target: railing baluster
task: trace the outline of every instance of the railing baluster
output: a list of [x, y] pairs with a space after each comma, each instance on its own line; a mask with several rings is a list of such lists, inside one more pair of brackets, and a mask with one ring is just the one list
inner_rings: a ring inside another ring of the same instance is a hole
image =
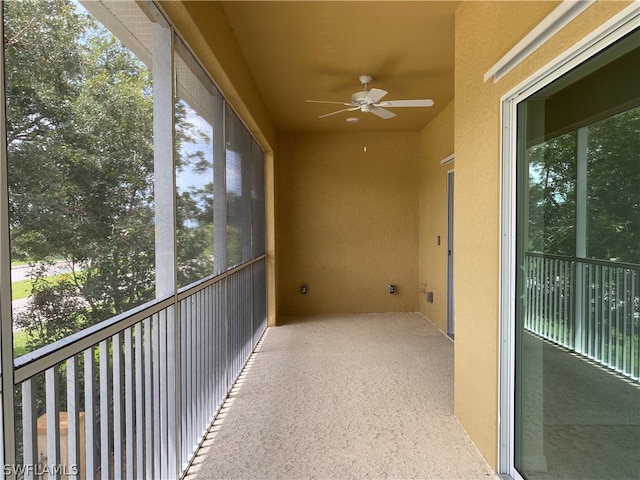
[[615, 332], [612, 332], [613, 341], [612, 342], [614, 346], [614, 363], [617, 370], [621, 369], [620, 360], [620, 345], [619, 338], [621, 329], [620, 326], [621, 294], [620, 270], [615, 268]]
[[217, 356], [218, 352], [218, 347], [216, 339], [216, 327], [218, 306], [216, 300], [216, 286], [212, 285], [208, 290], [208, 299], [209, 303], [208, 322], [209, 329], [208, 342], [210, 346], [208, 350], [210, 370], [210, 402], [209, 406], [210, 414], [210, 420], [213, 420], [218, 407], [216, 401], [216, 379], [218, 364]]
[[543, 318], [544, 321], [543, 334], [547, 339], [549, 336], [549, 319], [551, 307], [551, 279], [550, 281], [551, 260], [545, 260], [545, 281], [546, 285], [545, 300], [545, 310]]
[[124, 396], [123, 381], [123, 374], [122, 335], [119, 333], [112, 337], [113, 386], [112, 388], [113, 400], [113, 478], [117, 480], [123, 477], [123, 462], [124, 452], [123, 445], [125, 441], [123, 434], [123, 421], [124, 423], [122, 404], [122, 400]]
[[[23, 449], [23, 465], [34, 466], [39, 463], [36, 398], [36, 385], [35, 378], [32, 377], [21, 384], [22, 407]], [[24, 480], [34, 480], [34, 470], [28, 468], [25, 472]]]
[[208, 367], [207, 360], [210, 347], [207, 344], [207, 323], [209, 318], [208, 313], [208, 300], [207, 289], [201, 291], [201, 297], [200, 302], [201, 314], [198, 339], [199, 339], [200, 378], [199, 393], [199, 440], [203, 439], [209, 425], [208, 396], [208, 376], [207, 378]]
[[569, 299], [573, 297], [570, 290], [573, 280], [573, 276], [572, 271], [573, 267], [573, 263], [570, 263], [565, 266], [565, 274], [562, 289], [562, 317], [563, 319], [560, 342], [562, 344], [570, 344], [569, 337], [569, 333], [574, 330], [569, 326], [573, 318], [569, 309]]
[[167, 378], [165, 394], [165, 398], [167, 407], [167, 431], [166, 435], [167, 443], [167, 477], [171, 478], [179, 476], [178, 458], [181, 439], [179, 436], [179, 428], [177, 424], [177, 417], [179, 405], [177, 394], [177, 390], [180, 380], [176, 378], [179, 371], [180, 362], [179, 353], [179, 334], [176, 323], [177, 310], [174, 304], [167, 309], [167, 320], [165, 333], [166, 347], [166, 352], [165, 361]]
[[635, 328], [635, 319], [640, 317], [640, 298], [637, 297], [640, 295], [640, 288], [636, 288], [640, 283], [640, 274], [636, 271], [634, 271], [632, 276], [631, 285], [631, 299], [632, 303], [631, 314], [631, 327], [630, 331], [631, 345], [631, 350], [630, 354], [631, 360], [631, 366], [630, 370], [633, 378], [640, 379], [640, 327], [637, 331]]
[[196, 414], [197, 422], [195, 432], [195, 437], [198, 443], [203, 433], [204, 421], [203, 389], [204, 385], [203, 370], [204, 362], [197, 360], [201, 359], [205, 349], [202, 343], [203, 335], [203, 324], [205, 316], [204, 303], [204, 291], [199, 291], [196, 298], [198, 311], [196, 326], [196, 341], [194, 345], [196, 352], [196, 362], [195, 366], [196, 374]]
[[58, 366], [56, 365], [46, 370], [45, 374], [46, 421], [47, 457], [47, 464], [49, 467], [49, 480], [58, 480], [60, 477], [57, 467], [61, 464], [60, 459], [60, 447], [59, 398], [59, 377]]
[[99, 346], [100, 354], [99, 358], [100, 378], [100, 449], [101, 465], [100, 463], [101, 478], [104, 480], [112, 478], [111, 467], [111, 433], [112, 429], [111, 420], [111, 387], [112, 383], [109, 365], [109, 340], [103, 340]]
[[161, 463], [161, 456], [163, 455], [161, 437], [163, 433], [161, 429], [161, 414], [160, 397], [161, 393], [160, 378], [160, 327], [160, 321], [159, 314], [154, 314], [152, 322], [152, 348], [153, 388], [152, 404], [153, 418], [153, 433], [154, 437], [153, 444], [154, 448], [152, 454], [153, 468], [150, 473], [151, 477], [162, 478]]
[[553, 290], [553, 310], [551, 326], [551, 331], [550, 336], [553, 341], [557, 341], [557, 327], [559, 315], [559, 280], [560, 272], [559, 263], [556, 259], [552, 262], [553, 266], [552, 280]]
[[143, 322], [138, 322], [135, 327], [135, 366], [136, 364], [135, 381], [136, 411], [135, 419], [136, 429], [135, 435], [136, 437], [136, 467], [135, 478], [146, 478], [145, 465], [145, 453], [146, 445], [144, 440], [145, 420], [145, 383], [146, 373], [144, 368], [143, 333]]
[[151, 319], [148, 318], [144, 320], [144, 344], [145, 368], [145, 450], [146, 478], [154, 478], [158, 470], [154, 470], [155, 464], [155, 460], [157, 459], [154, 432], [155, 419], [154, 408], [156, 400], [154, 378], [156, 375], [156, 369], [154, 363], [155, 356], [153, 352], [154, 336], [156, 335], [154, 331], [154, 325], [157, 321], [157, 314], [154, 314]]
[[167, 311], [160, 312], [159, 333], [159, 364], [160, 374], [159, 378], [160, 384], [159, 392], [160, 428], [160, 478], [169, 478], [169, 473], [168, 469], [169, 463], [168, 426], [168, 387], [167, 374], [168, 376], [167, 326], [168, 318]]
[[538, 320], [540, 317], [540, 303], [543, 296], [540, 288], [542, 280], [541, 267], [541, 258], [534, 258], [534, 266], [536, 274], [535, 277], [535, 293], [534, 316], [531, 323], [531, 328], [536, 331], [539, 331], [539, 327]]
[[189, 415], [189, 448], [192, 449], [195, 447], [195, 441], [197, 426], [196, 391], [197, 387], [196, 369], [197, 353], [197, 322], [199, 313], [197, 303], [199, 292], [191, 297], [189, 303], [190, 313], [188, 354], [189, 360], [189, 381], [188, 385], [189, 399], [188, 403]]
[[595, 314], [596, 310], [595, 289], [595, 273], [594, 275], [595, 266], [589, 266], [589, 295], [588, 293], [589, 301], [589, 309], [588, 337], [588, 350], [586, 353], [593, 358], [595, 355], [595, 335], [596, 327]]
[[195, 300], [196, 296], [194, 295], [188, 299], [189, 318], [187, 338], [188, 344], [187, 348], [188, 354], [187, 353], [189, 369], [188, 367], [187, 386], [188, 400], [185, 406], [189, 410], [188, 419], [188, 437], [191, 441], [189, 443], [189, 449], [193, 448], [193, 444], [192, 440], [194, 435], [195, 427], [195, 420], [194, 416], [196, 415], [193, 402], [194, 402], [193, 394], [195, 381], [194, 380], [194, 341], [195, 335], [194, 331], [197, 313], [197, 309], [195, 305]]
[[98, 458], [96, 446], [97, 441], [96, 422], [96, 385], [95, 381], [96, 377], [96, 370], [95, 349], [92, 347], [84, 351], [84, 386], [85, 408], [85, 472], [86, 478], [90, 478], [97, 477], [97, 458]]
[[80, 454], [80, 447], [81, 443], [80, 436], [80, 415], [78, 410], [79, 404], [79, 381], [78, 362], [75, 355], [66, 361], [67, 391], [67, 432], [68, 444], [67, 449], [68, 453], [67, 464], [67, 472], [69, 478], [76, 479], [80, 478], [78, 469], [81, 463]]
[[135, 417], [134, 378], [135, 374], [134, 365], [134, 352], [133, 347], [132, 328], [127, 328], [124, 333], [124, 356], [125, 366], [124, 370], [125, 378], [125, 436], [126, 440], [125, 461], [126, 459], [124, 477], [127, 478], [135, 478]]
[[[180, 336], [182, 357], [180, 379], [181, 377], [181, 434], [183, 439], [188, 439], [188, 418], [189, 413], [188, 402], [187, 380], [188, 366], [187, 357], [189, 350], [187, 339], [188, 311], [189, 298], [182, 300], [179, 305], [181, 334]], [[188, 459], [188, 442], [184, 441], [181, 443], [182, 449], [182, 459], [181, 461], [184, 467]]]
[[607, 305], [609, 298], [609, 293], [607, 290], [607, 268], [605, 267], [601, 269], [602, 277], [601, 283], [602, 293], [602, 301], [600, 315], [600, 355], [599, 357], [606, 363], [605, 357], [607, 353], [607, 309]]
[[629, 372], [629, 350], [634, 340], [629, 341], [629, 324], [632, 318], [630, 314], [633, 310], [633, 304], [631, 304], [631, 308], [629, 308], [629, 301], [632, 299], [629, 296], [629, 278], [631, 271], [625, 268], [623, 276], [624, 288], [623, 320], [623, 329], [622, 336], [623, 340], [622, 349], [622, 372]]

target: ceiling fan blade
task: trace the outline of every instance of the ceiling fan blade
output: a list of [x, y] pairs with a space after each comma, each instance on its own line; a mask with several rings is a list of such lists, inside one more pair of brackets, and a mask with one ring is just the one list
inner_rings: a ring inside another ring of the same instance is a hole
[[370, 101], [374, 103], [378, 103], [388, 92], [381, 89], [373, 88], [368, 91], [366, 96], [365, 99]]
[[381, 102], [379, 106], [396, 108], [397, 107], [429, 107], [434, 105], [434, 101], [430, 99], [415, 99], [413, 100], [403, 100], [389, 101]]
[[396, 116], [396, 114], [390, 111], [380, 107], [374, 106], [373, 106], [370, 111], [372, 113], [383, 119], [388, 119], [392, 118]]
[[[336, 111], [326, 114], [320, 116], [317, 118], [323, 118], [327, 117], [341, 113], [349, 111], [354, 111], [359, 109], [361, 107], [357, 106], [359, 107], [353, 107], [340, 110]], [[349, 105], [351, 104], [346, 104]]]
[[350, 106], [352, 105], [351, 103], [341, 102], [328, 101], [310, 100], [305, 100], [306, 103], [314, 103], [329, 104], [333, 104]]

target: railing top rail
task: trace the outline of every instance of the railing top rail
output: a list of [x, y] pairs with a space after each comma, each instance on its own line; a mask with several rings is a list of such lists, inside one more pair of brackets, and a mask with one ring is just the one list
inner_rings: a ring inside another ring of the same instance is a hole
[[640, 264], [621, 262], [617, 262], [598, 259], [590, 258], [583, 258], [570, 256], [549, 254], [537, 252], [525, 252], [525, 256], [565, 261], [588, 264], [598, 265], [623, 269], [628, 269], [640, 271]]
[[180, 301], [188, 297], [209, 286], [218, 282], [242, 269], [246, 268], [266, 258], [266, 254], [261, 255], [249, 260], [224, 272], [203, 279], [186, 286], [178, 290], [177, 299]]
[[78, 354], [108, 338], [165, 309], [183, 299], [263, 259], [267, 256], [261, 255], [216, 276], [205, 279], [182, 289], [177, 294], [149, 301], [132, 309], [45, 346], [21, 356], [14, 360], [15, 374], [15, 383], [17, 384], [73, 356]]
[[153, 300], [69, 336], [21, 356], [14, 361], [15, 371], [15, 383], [17, 384], [77, 354], [126, 329], [140, 321], [153, 315], [175, 303], [174, 296], [172, 295], [163, 299]]

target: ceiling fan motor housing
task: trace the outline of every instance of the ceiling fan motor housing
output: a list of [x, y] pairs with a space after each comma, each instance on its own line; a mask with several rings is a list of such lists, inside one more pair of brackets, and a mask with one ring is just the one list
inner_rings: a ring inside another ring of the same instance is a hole
[[368, 93], [368, 91], [361, 91], [353, 94], [351, 100], [354, 105], [367, 103], [366, 101], [366, 97]]

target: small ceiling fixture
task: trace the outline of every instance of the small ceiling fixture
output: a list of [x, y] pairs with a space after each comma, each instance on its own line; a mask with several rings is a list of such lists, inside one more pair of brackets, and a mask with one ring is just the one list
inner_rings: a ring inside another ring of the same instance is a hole
[[346, 122], [351, 123], [358, 123], [359, 121], [359, 119], [355, 117], [350, 117], [346, 119]]
[[408, 107], [429, 107], [435, 104], [432, 99], [427, 99], [399, 100], [393, 101], [380, 101], [388, 92], [384, 90], [375, 88], [369, 90], [369, 85], [373, 78], [371, 75], [362, 75], [359, 77], [360, 83], [364, 86], [364, 90], [353, 94], [351, 98], [351, 102], [340, 102], [317, 100], [305, 100], [309, 103], [322, 103], [343, 105], [349, 107], [344, 109], [319, 116], [319, 118], [323, 118], [344, 112], [350, 112], [359, 110], [365, 113], [372, 113], [381, 118], [388, 119], [397, 115], [385, 108]]

